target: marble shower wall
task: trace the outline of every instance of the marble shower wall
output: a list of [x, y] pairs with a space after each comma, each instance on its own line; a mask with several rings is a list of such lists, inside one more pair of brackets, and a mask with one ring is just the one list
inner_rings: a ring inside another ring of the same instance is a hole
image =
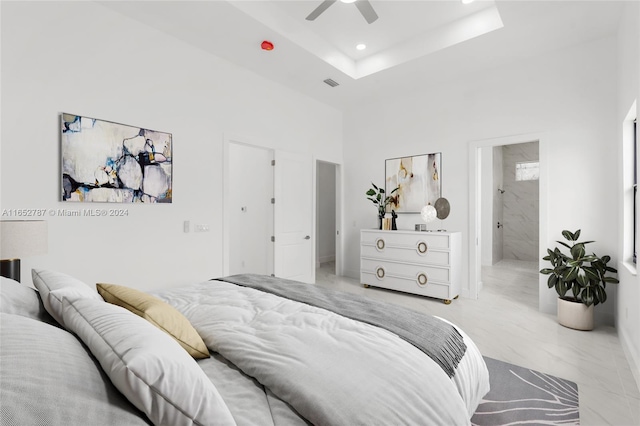
[[539, 232], [539, 180], [521, 181], [515, 181], [516, 162], [539, 161], [538, 141], [522, 144], [506, 145], [502, 147], [503, 159], [503, 188], [505, 192], [501, 196], [498, 192], [495, 197], [502, 197], [503, 201], [502, 205], [504, 226], [503, 227], [503, 258], [531, 261], [537, 261], [539, 256], [538, 246]]

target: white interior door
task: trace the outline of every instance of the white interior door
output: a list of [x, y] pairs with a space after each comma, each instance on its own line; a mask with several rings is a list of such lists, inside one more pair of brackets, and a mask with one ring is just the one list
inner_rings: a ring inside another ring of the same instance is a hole
[[313, 163], [310, 155], [276, 151], [275, 156], [276, 161], [274, 175], [275, 184], [274, 188], [275, 196], [275, 219], [274, 223], [275, 235], [275, 276], [310, 283], [314, 283], [315, 275], [313, 220]]
[[273, 204], [271, 202], [274, 187], [273, 150], [230, 141], [227, 148], [228, 166], [225, 175], [226, 200], [225, 204], [226, 218], [225, 234], [227, 259], [225, 263], [225, 274], [253, 273], [268, 275], [274, 273], [274, 249], [271, 238], [274, 234]]

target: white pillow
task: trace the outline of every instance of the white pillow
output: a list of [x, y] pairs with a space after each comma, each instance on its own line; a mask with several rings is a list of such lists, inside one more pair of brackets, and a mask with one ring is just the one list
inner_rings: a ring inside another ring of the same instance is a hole
[[103, 301], [102, 297], [92, 288], [83, 282], [63, 273], [53, 271], [38, 269], [32, 269], [32, 276], [33, 284], [38, 290], [44, 306], [47, 311], [60, 325], [65, 326], [62, 316], [62, 303], [63, 297], [70, 298], [88, 298], [100, 301]]
[[174, 339], [144, 319], [121, 307], [91, 299], [76, 299], [64, 299], [62, 313], [65, 324], [87, 345], [115, 386], [156, 425], [236, 425], [232, 415], [216, 388], [196, 362]]

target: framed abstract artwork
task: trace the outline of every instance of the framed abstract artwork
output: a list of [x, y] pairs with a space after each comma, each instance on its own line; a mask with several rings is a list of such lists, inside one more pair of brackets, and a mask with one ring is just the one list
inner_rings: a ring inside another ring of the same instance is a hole
[[130, 203], [172, 203], [172, 135], [168, 133], [71, 114], [63, 113], [61, 117], [62, 201]]
[[421, 155], [389, 159], [385, 163], [385, 190], [387, 194], [396, 187], [400, 188], [396, 192], [391, 202], [387, 207], [387, 211], [394, 210], [398, 213], [419, 213], [426, 204], [434, 205], [436, 200], [441, 197], [441, 152]]

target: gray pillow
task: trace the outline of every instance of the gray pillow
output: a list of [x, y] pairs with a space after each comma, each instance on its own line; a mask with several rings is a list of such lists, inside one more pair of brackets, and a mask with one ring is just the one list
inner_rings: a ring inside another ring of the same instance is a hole
[[2, 382], [0, 389], [0, 424], [9, 426], [18, 425], [145, 425], [150, 424], [144, 415], [132, 405], [126, 399], [112, 384], [85, 346], [72, 334], [60, 328], [19, 315], [0, 313], [1, 332], [0, 337], [0, 375]]
[[19, 315], [46, 322], [52, 324], [56, 323], [46, 310], [44, 306], [37, 290], [20, 283], [14, 280], [4, 277], [0, 277], [0, 312]]

